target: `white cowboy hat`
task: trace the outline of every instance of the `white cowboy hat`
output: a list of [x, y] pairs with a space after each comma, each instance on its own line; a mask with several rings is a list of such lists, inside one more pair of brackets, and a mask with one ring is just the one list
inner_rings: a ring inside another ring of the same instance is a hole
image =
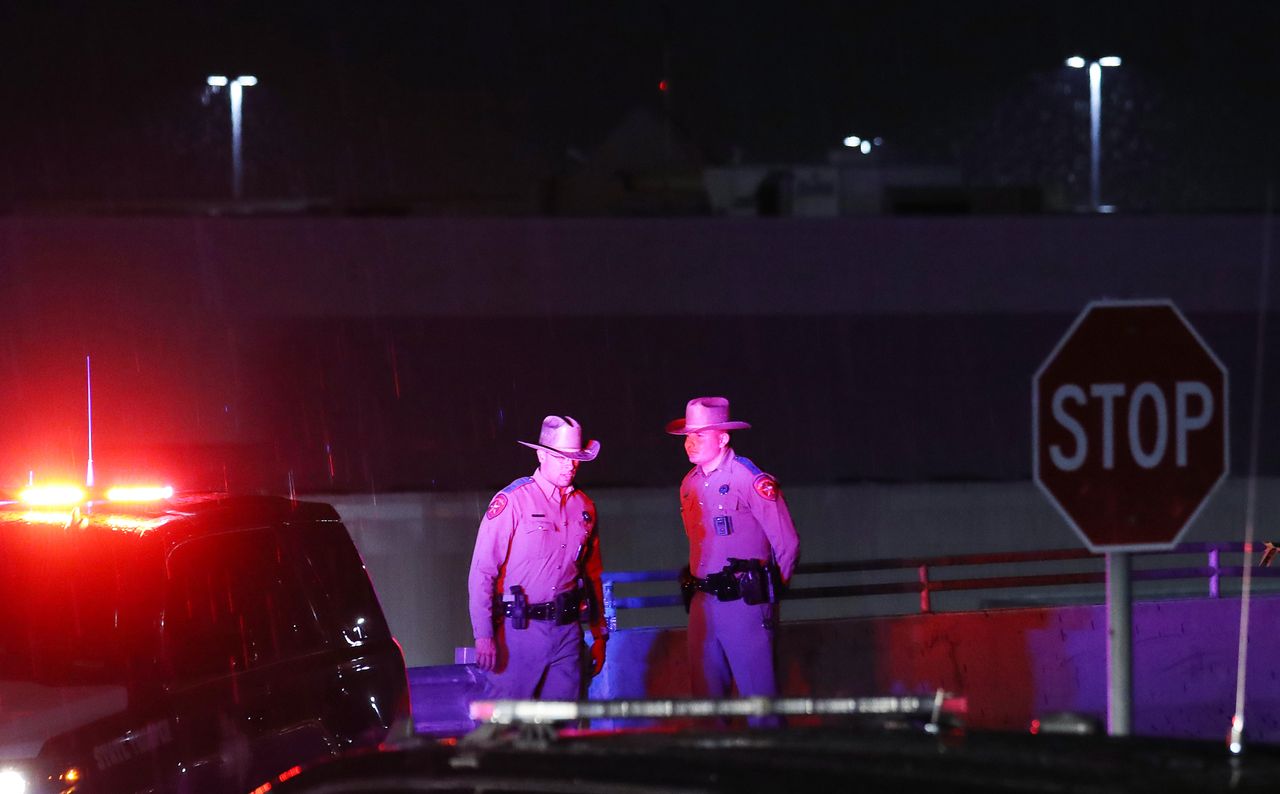
[[601, 446], [597, 440], [592, 440], [584, 447], [582, 443], [582, 432], [580, 424], [570, 416], [546, 416], [542, 423], [539, 439], [537, 443], [522, 441], [517, 442], [533, 449], [544, 449], [574, 460], [585, 461], [595, 460]]
[[686, 413], [684, 418], [674, 420], [666, 426], [666, 433], [677, 435], [685, 435], [704, 430], [723, 430], [748, 429], [752, 426], [747, 422], [729, 420], [729, 399], [722, 397], [700, 397], [689, 401], [686, 406]]

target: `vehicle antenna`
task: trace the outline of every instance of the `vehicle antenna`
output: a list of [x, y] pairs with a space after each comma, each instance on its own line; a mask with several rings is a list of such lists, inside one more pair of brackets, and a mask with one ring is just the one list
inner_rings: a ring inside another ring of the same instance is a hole
[[1257, 316], [1250, 435], [1250, 450], [1245, 519], [1245, 537], [1235, 706], [1228, 741], [1230, 751], [1237, 754], [1243, 751], [1245, 711], [1245, 691], [1252, 582], [1252, 552], [1254, 543], [1257, 506], [1257, 485], [1262, 414], [1264, 345], [1270, 285], [1270, 262], [1272, 254], [1272, 227], [1273, 185], [1268, 184], [1263, 230], [1258, 290], [1259, 299]]
[[88, 428], [88, 453], [86, 475], [86, 487], [92, 488], [94, 484], [94, 476], [92, 442], [93, 435], [92, 424], [92, 390], [90, 357], [86, 354], [86, 385]]

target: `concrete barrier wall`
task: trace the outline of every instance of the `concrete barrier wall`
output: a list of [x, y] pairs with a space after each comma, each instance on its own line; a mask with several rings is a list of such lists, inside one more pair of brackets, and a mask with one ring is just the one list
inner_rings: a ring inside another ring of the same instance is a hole
[[[784, 623], [780, 634], [778, 660], [782, 694], [824, 696], [891, 694], [929, 694], [941, 688], [967, 697], [969, 725], [990, 729], [1027, 730], [1032, 718], [1060, 710], [1090, 714], [1106, 725], [1106, 607], [1077, 606]], [[1134, 734], [1217, 740], [1226, 736], [1234, 712], [1240, 599], [1197, 599], [1134, 604]], [[623, 629], [610, 641], [605, 671], [591, 683], [591, 698], [687, 697], [689, 693], [684, 629]], [[1270, 596], [1254, 599], [1251, 618], [1256, 628], [1248, 652], [1246, 730], [1252, 740], [1280, 742], [1280, 639], [1269, 628], [1280, 598]]]
[[[934, 610], [967, 610], [920, 615], [915, 595], [789, 603], [785, 606], [779, 671], [787, 694], [925, 693], [941, 686], [968, 696], [973, 725], [1022, 731], [1034, 715], [1063, 710], [1105, 715], [1105, 617], [1100, 586], [1037, 593], [1045, 600], [1092, 599], [1093, 604], [1042, 608], [978, 609], [986, 603], [1015, 603], [1021, 591], [939, 594]], [[1076, 547], [1079, 543], [1031, 483], [860, 485], [787, 490], [801, 534], [808, 562]], [[412, 667], [448, 665], [455, 647], [471, 644], [464, 585], [476, 528], [490, 493], [331, 497], [363, 555], [393, 629]], [[1139, 603], [1135, 608], [1135, 732], [1216, 739], [1225, 735], [1234, 705], [1240, 600], [1199, 598]], [[594, 697], [682, 696], [689, 692], [681, 610], [623, 612], [623, 628], [611, 642], [606, 670], [591, 686]], [[672, 489], [593, 489], [600, 511], [607, 569], [678, 568], [686, 551]], [[1280, 596], [1266, 595], [1254, 599], [1247, 703], [1248, 731], [1257, 738], [1280, 741], [1279, 639], [1272, 630]], [[1242, 540], [1245, 483], [1232, 480], [1216, 495], [1188, 534], [1187, 540]], [[1259, 516], [1277, 515], [1280, 483], [1265, 479], [1259, 490]], [[1149, 598], [1155, 584], [1136, 583], [1139, 598]], [[1208, 583], [1190, 581], [1181, 587], [1205, 593]], [[647, 620], [667, 627], [637, 628]]]
[[[786, 493], [802, 537], [802, 561], [813, 562], [1080, 547], [1080, 542], [1030, 482], [946, 484], [872, 484], [787, 488]], [[365, 560], [391, 624], [411, 666], [442, 665], [453, 661], [453, 648], [472, 644], [466, 604], [466, 577], [476, 529], [490, 492], [315, 497], [337, 506]], [[608, 570], [679, 568], [688, 552], [679, 522], [674, 483], [670, 489], [595, 489], [584, 483], [598, 504], [605, 565]], [[912, 613], [920, 607], [915, 594], [791, 602], [786, 608], [786, 620]], [[1245, 486], [1243, 481], [1231, 480], [1214, 496], [1185, 539], [1236, 541], [1243, 540]], [[934, 597], [934, 611], [1028, 604], [1024, 590], [941, 593]], [[622, 612], [620, 626], [683, 625], [684, 613], [678, 609]], [[1043, 602], [1101, 601], [1101, 586], [1078, 586], [1034, 595]], [[1280, 483], [1270, 478], [1259, 486], [1259, 516], [1280, 515]], [[1152, 583], [1136, 583], [1139, 598], [1169, 592]], [[647, 590], [619, 588], [620, 595], [648, 592], [674, 592], [673, 585], [658, 584]], [[1207, 583], [1180, 582], [1178, 593], [1207, 593]], [[1186, 560], [1185, 565], [1204, 565], [1204, 560]], [[968, 569], [950, 575], [979, 575]], [[810, 583], [832, 581], [819, 576]]]

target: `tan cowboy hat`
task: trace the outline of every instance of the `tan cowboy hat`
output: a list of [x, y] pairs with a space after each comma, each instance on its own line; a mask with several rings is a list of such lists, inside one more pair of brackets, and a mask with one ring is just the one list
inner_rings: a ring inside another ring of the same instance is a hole
[[700, 397], [689, 401], [686, 406], [686, 413], [684, 418], [674, 420], [666, 426], [666, 433], [677, 435], [685, 435], [707, 429], [722, 430], [748, 429], [752, 426], [747, 422], [729, 420], [729, 399], [722, 397]]
[[601, 446], [597, 440], [592, 440], [584, 447], [582, 443], [582, 432], [580, 424], [570, 416], [545, 416], [542, 424], [538, 443], [518, 441], [522, 445], [536, 449], [544, 449], [574, 460], [585, 461], [595, 460]]

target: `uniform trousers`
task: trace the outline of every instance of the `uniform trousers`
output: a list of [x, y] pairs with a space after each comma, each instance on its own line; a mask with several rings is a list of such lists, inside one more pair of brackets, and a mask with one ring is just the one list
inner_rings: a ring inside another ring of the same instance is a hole
[[487, 674], [486, 696], [497, 699], [518, 699], [575, 700], [579, 698], [582, 678], [581, 665], [583, 638], [581, 626], [577, 622], [561, 625], [548, 621], [530, 620], [526, 629], [513, 629], [508, 617], [498, 631], [499, 652], [495, 669]]
[[729, 694], [731, 682], [736, 682], [739, 695], [745, 697], [755, 696], [774, 697], [777, 693], [774, 663], [774, 630], [776, 605], [766, 604], [749, 605], [743, 600], [721, 602], [712, 594], [699, 592], [694, 595], [690, 608], [687, 638], [693, 697], [723, 698]]

